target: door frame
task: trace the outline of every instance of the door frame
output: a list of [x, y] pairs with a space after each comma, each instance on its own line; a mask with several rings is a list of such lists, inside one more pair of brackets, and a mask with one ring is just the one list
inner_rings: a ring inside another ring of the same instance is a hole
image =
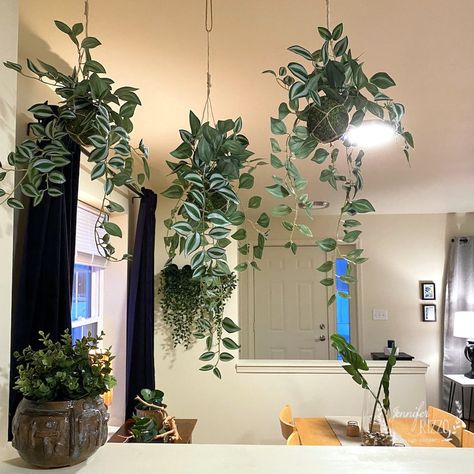
[[[239, 323], [241, 327], [240, 338], [241, 347], [239, 350], [239, 355], [240, 359], [255, 359], [255, 285], [254, 272], [259, 270], [251, 269], [253, 270], [239, 273], [238, 291], [239, 301]], [[356, 315], [356, 324], [351, 325], [351, 343], [357, 347], [360, 340], [361, 330], [360, 304], [361, 306], [360, 293], [360, 270], [356, 274], [357, 282], [354, 287], [356, 295], [356, 301], [351, 300], [350, 305], [351, 313]], [[327, 316], [328, 326], [327, 331], [329, 335], [334, 333], [336, 324], [335, 313], [335, 305], [332, 305], [327, 311]], [[272, 247], [278, 247], [283, 248], [287, 240], [273, 240], [266, 244], [265, 248]], [[334, 360], [338, 357], [336, 351], [331, 347], [329, 337], [327, 338], [329, 360]], [[311, 247], [317, 249], [318, 246], [310, 243], [306, 240], [294, 240], [298, 247]], [[358, 243], [353, 244], [346, 244], [355, 248], [359, 247]], [[329, 296], [329, 291], [326, 287], [326, 300]], [[256, 245], [256, 241], [250, 241], [250, 245]], [[242, 256], [239, 252], [239, 264], [242, 260]], [[326, 254], [321, 255], [326, 259]], [[242, 343], [245, 336], [245, 344]]]

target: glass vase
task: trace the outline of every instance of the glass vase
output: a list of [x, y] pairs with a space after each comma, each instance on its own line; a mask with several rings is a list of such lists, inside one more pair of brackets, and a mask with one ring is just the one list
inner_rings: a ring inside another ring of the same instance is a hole
[[375, 398], [368, 390], [364, 390], [364, 394], [361, 423], [361, 437], [363, 446], [393, 446], [393, 439], [391, 434], [388, 419], [389, 421], [389, 415], [383, 407], [381, 403], [382, 401], [380, 397], [380, 403], [376, 403]]

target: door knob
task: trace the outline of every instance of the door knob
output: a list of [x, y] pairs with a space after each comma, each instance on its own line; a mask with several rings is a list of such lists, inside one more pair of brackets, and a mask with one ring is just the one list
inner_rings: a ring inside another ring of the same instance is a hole
[[324, 323], [321, 323], [320, 325], [320, 329], [323, 330], [326, 328], [326, 327]]
[[319, 339], [315, 339], [315, 342], [319, 342], [320, 340], [322, 342], [326, 340], [326, 336], [324, 335], [320, 335]]

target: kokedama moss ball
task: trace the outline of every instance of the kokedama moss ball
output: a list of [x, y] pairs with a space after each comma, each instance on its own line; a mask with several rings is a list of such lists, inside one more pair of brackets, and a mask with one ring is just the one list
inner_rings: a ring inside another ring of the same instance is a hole
[[89, 137], [97, 133], [96, 129], [93, 125], [94, 122], [99, 109], [94, 104], [89, 104], [82, 108], [77, 108], [72, 111], [76, 114], [76, 118], [69, 121], [66, 126], [67, 131], [76, 142], [82, 145], [89, 146]]
[[349, 122], [349, 116], [343, 104], [326, 96], [321, 98], [321, 105], [313, 104], [308, 111], [307, 128], [309, 133], [316, 138], [319, 142], [326, 143], [330, 143], [340, 138], [346, 132]]

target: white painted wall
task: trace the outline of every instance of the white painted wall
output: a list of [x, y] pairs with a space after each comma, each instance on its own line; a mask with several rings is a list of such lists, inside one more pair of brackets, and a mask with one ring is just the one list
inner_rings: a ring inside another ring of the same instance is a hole
[[[7, 437], [8, 415], [8, 393], [10, 346], [11, 308], [12, 259], [13, 247], [13, 213], [3, 205], [0, 209], [0, 262], [2, 262], [0, 272], [0, 408], [0, 447], [6, 443]], [[0, 66], [0, 161], [4, 162], [7, 154], [14, 149], [16, 118], [16, 94], [17, 82], [16, 73]], [[8, 60], [15, 61], [17, 56], [18, 32], [18, 5], [16, 0], [4, 0], [1, 5], [0, 26], [0, 58], [1, 62]]]
[[[442, 320], [441, 294], [446, 253], [451, 236], [474, 233], [474, 214], [433, 214], [429, 215], [376, 215], [363, 217], [364, 231], [361, 244], [370, 258], [361, 271], [361, 296], [359, 302], [363, 330], [359, 347], [366, 356], [382, 347], [386, 339], [393, 338], [397, 340], [402, 350], [429, 364], [426, 388], [424, 375], [393, 375], [392, 404], [402, 410], [411, 410], [424, 401], [427, 390], [429, 404], [437, 404], [439, 399], [439, 367], [441, 355]], [[156, 335], [156, 378], [158, 387], [164, 390], [171, 413], [179, 417], [198, 417], [195, 442], [252, 443], [281, 443], [276, 415], [283, 404], [290, 403], [296, 415], [305, 416], [328, 414], [356, 414], [360, 412], [362, 392], [347, 375], [319, 374], [236, 374], [233, 364], [223, 364], [223, 380], [219, 381], [210, 375], [199, 372], [201, 347], [195, 347], [188, 351], [178, 349], [175, 354], [168, 353], [163, 336], [159, 330]], [[438, 321], [434, 323], [422, 323], [419, 293], [419, 280], [433, 280], [437, 286]], [[166, 259], [162, 240], [165, 230], [161, 223], [171, 209], [168, 199], [161, 198], [158, 207], [158, 222], [155, 267], [158, 274]], [[315, 236], [323, 236], [335, 222], [334, 215], [317, 218], [313, 225]], [[389, 310], [389, 321], [372, 321], [371, 308], [384, 308]], [[229, 316], [238, 320], [238, 296], [236, 291], [225, 312]], [[283, 238], [275, 226], [271, 238], [278, 240]], [[231, 265], [237, 258], [235, 250], [230, 250]]]

